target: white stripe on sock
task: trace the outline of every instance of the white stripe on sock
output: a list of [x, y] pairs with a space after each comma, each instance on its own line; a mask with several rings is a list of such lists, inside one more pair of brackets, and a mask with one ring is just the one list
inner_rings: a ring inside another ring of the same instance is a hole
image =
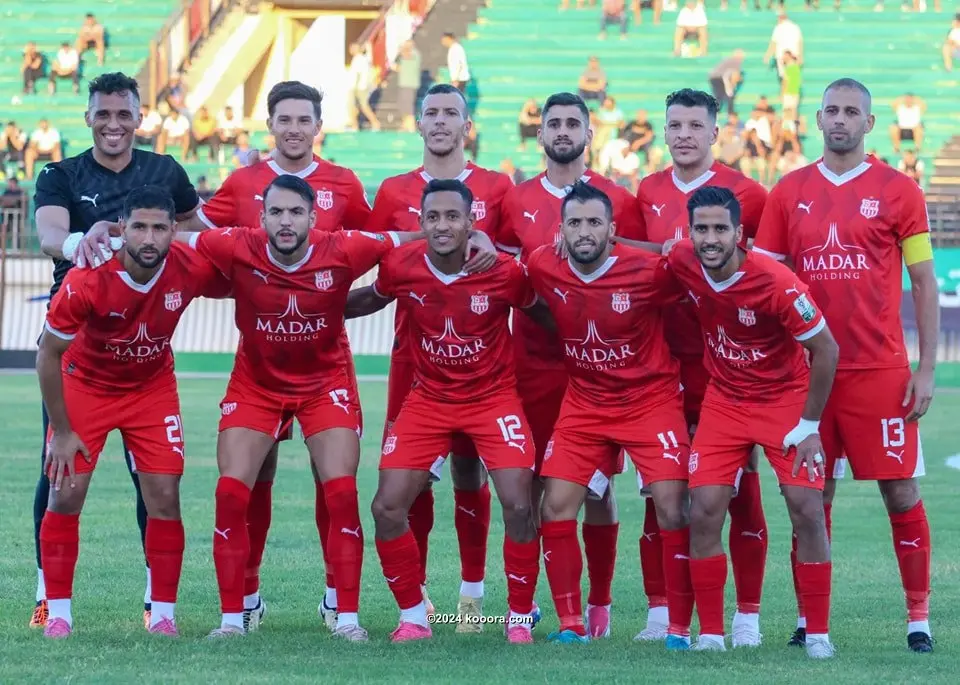
[[37, 583], [36, 598], [36, 602], [42, 601], [46, 599], [45, 581], [42, 569], [38, 568], [37, 571], [38, 578]]
[[54, 619], [58, 618], [66, 620], [71, 627], [73, 623], [71, 609], [72, 599], [56, 599], [54, 600], [48, 600], [48, 608], [49, 612], [48, 619]]

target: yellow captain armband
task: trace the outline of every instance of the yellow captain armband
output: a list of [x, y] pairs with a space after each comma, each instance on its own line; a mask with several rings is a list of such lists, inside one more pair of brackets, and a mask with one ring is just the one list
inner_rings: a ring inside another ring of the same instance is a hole
[[930, 234], [927, 232], [915, 235], [906, 238], [902, 243], [902, 250], [904, 261], [907, 266], [911, 266], [915, 264], [933, 259], [933, 254]]

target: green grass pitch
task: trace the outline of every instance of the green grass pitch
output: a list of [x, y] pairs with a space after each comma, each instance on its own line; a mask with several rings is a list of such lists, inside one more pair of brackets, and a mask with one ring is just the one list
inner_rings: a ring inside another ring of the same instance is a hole
[[[842, 482], [834, 509], [833, 636], [839, 655], [830, 663], [811, 663], [801, 651], [784, 646], [794, 624], [794, 599], [788, 559], [790, 538], [787, 518], [769, 468], [762, 469], [770, 546], [761, 621], [764, 643], [759, 650], [696, 654], [667, 654], [661, 645], [636, 645], [631, 638], [642, 626], [645, 608], [636, 550], [643, 510], [632, 472], [617, 480], [622, 530], [614, 595], [613, 638], [584, 646], [560, 647], [543, 643], [556, 621], [543, 572], [537, 596], [545, 618], [531, 647], [509, 647], [494, 626], [479, 636], [456, 636], [451, 626], [439, 627], [429, 643], [392, 646], [386, 639], [398, 620], [396, 608], [380, 573], [368, 507], [376, 487], [378, 450], [385, 403], [385, 382], [364, 382], [361, 387], [366, 426], [359, 482], [367, 546], [361, 598], [361, 620], [372, 636], [368, 645], [334, 642], [315, 614], [325, 578], [313, 516], [314, 491], [302, 442], [284, 444], [274, 491], [274, 518], [261, 575], [268, 613], [260, 632], [243, 639], [212, 643], [202, 639], [219, 621], [217, 591], [211, 554], [216, 428], [224, 379], [180, 380], [188, 462], [181, 493], [188, 542], [177, 613], [182, 637], [175, 642], [147, 635], [142, 626], [143, 562], [135, 526], [133, 492], [120, 455], [119, 437], [111, 437], [95, 478], [81, 524], [81, 550], [75, 585], [75, 635], [62, 643], [47, 642], [27, 627], [35, 589], [32, 497], [39, 466], [39, 392], [33, 376], [0, 376], [0, 682], [157, 683], [435, 682], [551, 683], [569, 679], [586, 682], [717, 683], [755, 684], [820, 682], [885, 684], [960, 683], [960, 472], [945, 466], [945, 458], [960, 451], [960, 394], [940, 393], [923, 425], [927, 475], [921, 482], [934, 540], [931, 626], [939, 641], [933, 656], [916, 656], [905, 649], [904, 605], [887, 520], [874, 484]], [[437, 487], [437, 514], [428, 567], [431, 595], [439, 611], [455, 611], [460, 573], [448, 476]], [[501, 552], [502, 524], [495, 514], [490, 541], [485, 614], [501, 615], [506, 607]], [[728, 584], [728, 618], [733, 609], [732, 576]]]

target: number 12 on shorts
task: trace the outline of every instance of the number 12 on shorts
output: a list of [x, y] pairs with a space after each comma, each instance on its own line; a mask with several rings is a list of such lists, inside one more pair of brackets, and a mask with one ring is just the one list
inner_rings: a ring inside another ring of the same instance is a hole
[[514, 415], [508, 415], [497, 418], [497, 423], [504, 441], [510, 447], [518, 448], [522, 454], [525, 454], [525, 445], [526, 439], [525, 435], [521, 432], [522, 424], [518, 416]]

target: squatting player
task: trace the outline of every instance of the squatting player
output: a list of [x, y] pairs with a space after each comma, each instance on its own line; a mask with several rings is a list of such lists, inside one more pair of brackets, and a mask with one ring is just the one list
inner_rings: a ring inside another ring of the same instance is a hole
[[[939, 324], [939, 306], [926, 207], [921, 189], [913, 180], [864, 152], [864, 137], [874, 126], [869, 90], [854, 79], [840, 79], [827, 86], [817, 120], [824, 137], [823, 159], [785, 176], [770, 193], [753, 249], [790, 263], [827, 316], [840, 348], [839, 370], [819, 428], [826, 455], [825, 503], [828, 532], [835, 479], [843, 476], [846, 456], [857, 480], [877, 480], [888, 513], [907, 606], [907, 640], [910, 650], [923, 653], [933, 651], [928, 618], [930, 585], [930, 530], [916, 479], [925, 473], [917, 424], [932, 402]], [[911, 373], [900, 319], [901, 275], [904, 262], [910, 275], [920, 340], [920, 357], [916, 371]], [[801, 619], [791, 644], [802, 644], [810, 625], [804, 625], [804, 606], [799, 604]]]
[[383, 444], [379, 487], [372, 508], [376, 526], [376, 541], [385, 577], [401, 611], [400, 623], [392, 637], [394, 643], [432, 637], [420, 585], [419, 553], [407, 520], [408, 510], [431, 476], [431, 470], [439, 468], [457, 432], [465, 435], [475, 444], [494, 483], [504, 511], [505, 537], [503, 550], [509, 609], [505, 632], [509, 643], [532, 643], [533, 601], [539, 569], [539, 544], [530, 503], [534, 448], [517, 393], [508, 323], [512, 307], [531, 310], [549, 325], [549, 312], [538, 300], [518, 262], [501, 254], [492, 270], [472, 275], [464, 274], [464, 249], [472, 227], [472, 192], [458, 180], [431, 180], [422, 193], [420, 224], [427, 240], [392, 251], [380, 264], [376, 284], [351, 293], [350, 300], [359, 315], [378, 311], [394, 299], [408, 298], [416, 303], [406, 313], [407, 334], [419, 344], [413, 345], [415, 382]]
[[177, 636], [174, 612], [184, 550], [184, 534], [179, 503], [179, 482], [184, 466], [183, 432], [170, 342], [181, 316], [191, 301], [198, 296], [224, 296], [230, 289], [218, 273], [183, 245], [171, 245], [175, 230], [176, 203], [165, 189], [150, 185], [132, 191], [123, 203], [120, 224], [127, 245], [101, 268], [89, 270], [70, 269], [53, 300], [39, 345], [37, 369], [43, 399], [49, 415], [45, 470], [53, 484], [41, 526], [40, 542], [49, 611], [44, 636], [63, 639], [73, 632], [71, 607], [74, 573], [79, 551], [79, 519], [93, 472], [109, 433], [119, 429], [139, 478], [146, 509], [145, 554], [152, 572], [152, 611], [148, 628], [151, 633]]
[[[704, 185], [688, 201], [691, 239], [674, 245], [667, 260], [671, 271], [692, 299], [702, 332], [710, 375], [689, 460], [690, 516], [690, 571], [701, 628], [696, 650], [724, 651], [724, 591], [728, 564], [721, 541], [724, 519], [739, 474], [747, 463], [754, 445], [761, 445], [778, 479], [798, 541], [798, 579], [808, 616], [807, 654], [814, 658], [830, 658], [834, 652], [828, 634], [831, 575], [830, 552], [822, 507], [823, 463], [818, 425], [830, 391], [838, 359], [838, 347], [817, 304], [808, 296], [808, 289], [789, 269], [762, 254], [744, 251], [740, 207], [732, 189]], [[733, 646], [755, 646], [758, 642], [742, 640], [734, 623]], [[809, 370], [803, 349], [810, 353]]]
[[577, 182], [562, 202], [562, 231], [569, 258], [557, 256], [552, 245], [539, 248], [526, 262], [530, 280], [551, 311], [563, 346], [569, 382], [552, 438], [545, 448], [541, 472], [544, 482], [541, 531], [545, 566], [561, 628], [547, 638], [564, 643], [589, 641], [581, 607], [580, 580], [583, 565], [577, 534], [577, 514], [589, 490], [602, 497], [617, 469], [620, 449], [626, 450], [652, 492], [664, 541], [664, 561], [669, 618], [667, 648], [688, 648], [693, 599], [689, 573], [689, 531], [686, 518], [687, 474], [689, 439], [683, 414], [678, 365], [666, 346], [660, 305], [675, 303], [684, 295], [667, 273], [665, 258], [637, 248], [613, 243], [613, 206], [608, 196], [590, 184]]

